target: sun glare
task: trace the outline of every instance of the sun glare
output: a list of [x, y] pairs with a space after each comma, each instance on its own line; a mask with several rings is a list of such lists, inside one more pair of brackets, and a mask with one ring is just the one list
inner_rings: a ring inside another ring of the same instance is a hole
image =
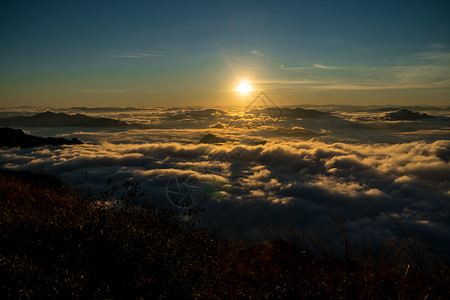
[[237, 89], [235, 90], [243, 94], [246, 94], [253, 90], [252, 89], [250, 85], [247, 81], [241, 81]]

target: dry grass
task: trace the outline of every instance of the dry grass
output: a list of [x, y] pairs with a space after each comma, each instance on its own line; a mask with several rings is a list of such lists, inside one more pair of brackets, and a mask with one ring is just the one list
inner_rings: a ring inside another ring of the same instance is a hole
[[333, 256], [314, 256], [307, 250], [281, 239], [274, 239], [256, 246], [246, 247], [237, 242], [220, 239], [212, 232], [198, 224], [182, 222], [169, 212], [158, 210], [150, 206], [136, 210], [135, 203], [139, 187], [127, 182], [121, 199], [129, 203], [112, 209], [91, 199], [82, 199], [57, 181], [28, 174], [0, 172], [0, 298], [120, 298], [231, 299], [245, 298], [252, 299], [294, 298], [309, 299], [449, 299], [448, 285], [449, 281], [448, 264], [447, 260], [431, 261], [411, 238], [405, 248], [399, 247], [398, 251], [403, 253], [401, 263], [390, 260], [369, 260], [354, 257], [348, 235], [343, 235], [346, 251], [344, 260]]

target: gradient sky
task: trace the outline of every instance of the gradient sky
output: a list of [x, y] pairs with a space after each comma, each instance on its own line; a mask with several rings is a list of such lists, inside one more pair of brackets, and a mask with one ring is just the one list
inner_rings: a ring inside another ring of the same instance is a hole
[[234, 90], [241, 79], [248, 79], [256, 90], [265, 90], [281, 105], [296, 104], [402, 104], [441, 105], [450, 104], [450, 1], [444, 1], [224, 1], [91, 1], [2, 1], [0, 5], [1, 40], [0, 55], [0, 106], [128, 106], [233, 105], [242, 103], [243, 99]]

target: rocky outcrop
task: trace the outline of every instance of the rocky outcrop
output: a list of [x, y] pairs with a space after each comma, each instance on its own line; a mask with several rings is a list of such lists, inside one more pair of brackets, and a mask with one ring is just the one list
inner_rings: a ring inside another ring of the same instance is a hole
[[226, 142], [225, 139], [222, 138], [214, 135], [212, 134], [207, 134], [199, 140], [199, 143], [216, 144], [220, 143], [224, 143]]

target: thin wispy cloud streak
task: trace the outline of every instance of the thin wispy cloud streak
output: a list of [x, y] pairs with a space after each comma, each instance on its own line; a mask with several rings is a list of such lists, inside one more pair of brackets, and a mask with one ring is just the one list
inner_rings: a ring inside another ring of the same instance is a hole
[[152, 94], [156, 92], [155, 90], [135, 90], [115, 89], [81, 89], [80, 91], [84, 93], [101, 94], [129, 94], [144, 93], [148, 93]]
[[[448, 53], [422, 53], [417, 55], [422, 62], [426, 60], [426, 64], [423, 63], [410, 66], [409, 65], [397, 66], [342, 67], [332, 67], [316, 64], [312, 67], [286, 67], [281, 64], [281, 69], [289, 72], [300, 73], [296, 77], [300, 80], [280, 80], [274, 79], [258, 80], [257, 83], [278, 85], [279, 88], [285, 85], [299, 84], [302, 88], [340, 90], [370, 90], [423, 89], [450, 88], [450, 65], [441, 63], [441, 60], [448, 58]], [[318, 74], [317, 71], [324, 71]], [[339, 74], [334, 72], [339, 70]]]
[[429, 47], [432, 49], [441, 49], [446, 48], [446, 46], [440, 43], [431, 43], [433, 44], [429, 44]]
[[312, 65], [316, 68], [323, 69], [336, 69], [338, 68], [330, 66], [326, 66], [319, 64], [316, 64]]
[[254, 83], [257, 84], [269, 84], [267, 85], [274, 84], [288, 85], [303, 84], [310, 85], [317, 84], [317, 81], [303, 80], [255, 80]]
[[126, 53], [114, 54], [108, 56], [111, 58], [124, 58], [141, 59], [155, 57], [161, 57], [165, 56], [164, 54], [154, 53], [135, 52], [124, 52]]
[[280, 69], [290, 74], [288, 79], [281, 80], [274, 78], [263, 80], [257, 80], [258, 83], [270, 85], [275, 85], [279, 88], [287, 87], [293, 89], [292, 85], [298, 84], [300, 89], [323, 90], [396, 90], [419, 89], [433, 89], [450, 88], [450, 67], [449, 52], [444, 50], [436, 51], [436, 50], [418, 53], [409, 57], [400, 64], [383, 66], [352, 66], [350, 65], [337, 67], [320, 64], [315, 64], [311, 66], [294, 66], [288, 67], [281, 64]]
[[264, 54], [256, 50], [253, 50], [249, 52], [252, 54], [258, 56], [264, 56]]
[[301, 72], [306, 71], [310, 69], [309, 67], [286, 67], [283, 63], [280, 67], [281, 69], [294, 72]]

